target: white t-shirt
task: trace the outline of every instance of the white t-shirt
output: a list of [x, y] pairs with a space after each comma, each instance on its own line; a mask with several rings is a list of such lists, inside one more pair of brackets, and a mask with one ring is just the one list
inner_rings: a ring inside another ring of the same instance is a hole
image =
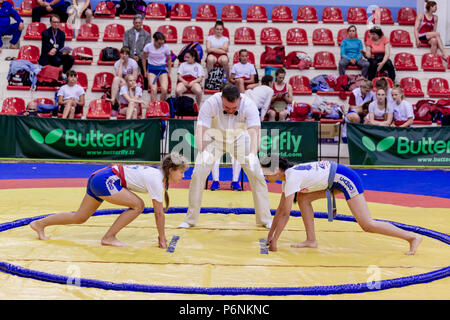
[[231, 114], [223, 114], [224, 110], [222, 104], [222, 93], [220, 92], [213, 95], [204, 102], [199, 112], [197, 126], [201, 126], [218, 129], [222, 132], [223, 141], [230, 143], [234, 141], [242, 135], [247, 132], [247, 128], [257, 126], [261, 126], [259, 115], [259, 112], [254, 102], [244, 94], [241, 94], [241, 100], [237, 115]]
[[63, 96], [63, 100], [66, 100], [71, 98], [75, 98], [76, 101], [79, 101], [81, 95], [85, 94], [85, 90], [79, 85], [77, 84], [73, 86], [70, 86], [66, 84], [61, 87], [58, 92], [58, 96]]
[[319, 161], [317, 162], [303, 163], [290, 168], [285, 171], [286, 179], [282, 184], [282, 190], [285, 194], [285, 198], [297, 192], [306, 193], [328, 189], [328, 181], [331, 165], [329, 161]]
[[362, 98], [361, 89], [359, 88], [357, 88], [352, 91], [352, 92], [355, 98], [355, 104], [356, 106], [360, 106], [365, 103], [367, 102], [376, 100], [376, 97], [374, 92], [373, 91], [369, 91], [365, 96], [366, 97]]
[[190, 63], [184, 62], [178, 67], [178, 73], [182, 76], [191, 75], [196, 78], [202, 77], [206, 76], [203, 68], [199, 63], [188, 64]]
[[[163, 186], [163, 174], [159, 169], [147, 166], [139, 165], [123, 165], [126, 184], [128, 190], [143, 193], [149, 192], [150, 199], [154, 199], [159, 202], [163, 202], [164, 187]], [[118, 170], [117, 165], [112, 167]]]
[[248, 62], [246, 64], [242, 64], [241, 62], [238, 63], [233, 65], [232, 69], [231, 70], [231, 74], [235, 74], [235, 78], [250, 78], [252, 74], [256, 74], [256, 71], [254, 65]]
[[211, 42], [210, 43], [210, 47], [212, 48], [223, 47], [227, 41], [228, 43], [230, 38], [223, 36], [220, 38], [219, 39], [214, 36], [216, 35], [212, 35], [207, 37], [207, 41]]
[[374, 114], [374, 119], [377, 120], [384, 120], [384, 115], [389, 113], [393, 113], [394, 111], [394, 109], [393, 104], [389, 103], [389, 100], [387, 103], [386, 110], [383, 109], [379, 109], [377, 105], [377, 101], [373, 101], [373, 102], [369, 104], [368, 110]]
[[149, 65], [157, 66], [166, 65], [166, 63], [167, 55], [171, 54], [170, 50], [167, 44], [164, 44], [158, 49], [155, 48], [153, 42], [149, 43], [144, 47], [143, 52], [147, 53], [149, 55], [148, 56], [147, 60]]
[[[122, 96], [126, 94], [129, 95], [130, 95], [127, 85], [122, 85], [119, 92], [120, 99], [119, 97], [119, 103], [128, 105], [128, 101]], [[135, 89], [135, 96], [139, 98], [142, 98], [143, 93], [141, 87], [139, 86], [138, 85]]]
[[251, 98], [255, 103], [257, 107], [257, 108], [261, 110], [261, 116], [263, 112], [263, 110], [267, 111], [274, 93], [274, 90], [270, 87], [266, 85], [261, 85], [253, 89], [249, 89], [245, 91], [245, 95]]
[[[139, 67], [137, 63], [134, 59], [130, 58], [128, 60], [127, 66], [122, 65], [122, 76], [124, 77], [129, 74], [132, 74], [135, 69], [136, 71]], [[114, 67], [115, 69], [119, 68], [120, 64], [120, 59], [115, 62]]]
[[406, 121], [410, 118], [414, 119], [414, 115], [413, 106], [408, 101], [404, 100], [403, 99], [399, 105], [395, 102], [394, 103], [394, 120], [399, 121]]

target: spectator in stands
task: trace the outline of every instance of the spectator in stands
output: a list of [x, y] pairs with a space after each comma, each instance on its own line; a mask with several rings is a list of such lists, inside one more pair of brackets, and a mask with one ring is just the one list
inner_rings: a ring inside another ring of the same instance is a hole
[[449, 55], [445, 51], [444, 45], [439, 32], [436, 32], [438, 21], [438, 17], [434, 14], [437, 10], [437, 3], [434, 1], [425, 0], [426, 4], [425, 9], [425, 13], [417, 15], [415, 23], [414, 33], [417, 47], [420, 48], [422, 43], [426, 43], [431, 45], [431, 53], [437, 53], [438, 47], [444, 60], [448, 60]]
[[163, 33], [159, 32], [155, 32], [153, 36], [153, 42], [149, 43], [144, 47], [142, 61], [143, 61], [144, 75], [148, 80], [148, 84], [150, 88], [150, 93], [151, 101], [157, 100], [157, 81], [159, 80], [161, 92], [160, 96], [160, 100], [166, 100], [168, 89], [169, 79], [168, 75], [170, 74], [171, 66], [171, 53], [169, 48], [165, 42], [165, 37]]
[[176, 89], [176, 96], [179, 97], [183, 95], [189, 89], [196, 97], [196, 101], [199, 108], [202, 100], [203, 93], [202, 82], [205, 75], [204, 70], [200, 63], [197, 50], [191, 49], [185, 53], [184, 57], [184, 61], [178, 68], [178, 81]]
[[233, 65], [231, 71], [231, 75], [229, 81], [233, 84], [239, 89], [241, 93], [244, 93], [248, 85], [255, 84], [255, 79], [256, 71], [255, 66], [248, 61], [248, 51], [245, 49], [241, 49], [239, 52], [239, 62]]
[[91, 8], [90, 0], [72, 0], [72, 4], [68, 9], [67, 11], [68, 17], [67, 21], [74, 26], [76, 25], [79, 26], [81, 18], [84, 14], [86, 19], [86, 23], [91, 23], [93, 18], [93, 12]]
[[271, 106], [267, 113], [268, 117], [268, 121], [276, 121], [277, 116], [280, 121], [286, 121], [289, 114], [289, 109], [293, 101], [293, 91], [292, 86], [284, 81], [285, 80], [286, 72], [283, 68], [278, 68], [275, 73], [275, 81], [273, 85], [274, 94], [271, 100]]
[[122, 47], [120, 51], [120, 59], [115, 62], [114, 66], [115, 76], [112, 83], [111, 90], [111, 99], [106, 99], [110, 101], [114, 106], [118, 100], [118, 94], [121, 87], [125, 85], [125, 77], [130, 74], [134, 76], [136, 80], [139, 72], [139, 68], [137, 62], [133, 59], [130, 58], [130, 49], [127, 47]]
[[65, 33], [59, 29], [60, 19], [58, 15], [52, 15], [50, 18], [51, 27], [42, 32], [42, 40], [41, 55], [38, 61], [39, 64], [43, 66], [47, 65], [51, 65], [59, 68], [62, 64], [63, 73], [67, 73], [72, 67], [74, 63], [74, 57], [70, 55], [70, 51], [61, 51], [65, 46]]
[[[120, 89], [120, 99], [119, 97], [120, 106], [119, 113], [125, 115], [127, 119], [137, 119], [139, 114], [141, 113], [141, 108], [140, 104], [146, 106], [146, 102], [142, 100], [143, 93], [141, 88], [137, 84], [136, 79], [137, 78], [130, 74], [125, 77], [125, 84]], [[142, 118], [145, 118], [146, 107], [142, 112]]]
[[393, 104], [390, 104], [387, 99], [385, 90], [380, 88], [376, 92], [376, 100], [369, 104], [369, 112], [365, 119], [365, 124], [368, 124], [382, 126], [390, 126], [393, 120], [393, 116], [394, 108]]
[[353, 90], [349, 97], [349, 110], [347, 114], [347, 121], [355, 123], [363, 123], [364, 119], [368, 112], [368, 109], [363, 107], [366, 103], [374, 101], [376, 98], [374, 93], [372, 90], [373, 86], [371, 80], [367, 80], [362, 83], [360, 87]]
[[61, 22], [67, 22], [68, 16], [67, 12], [68, 4], [63, 0], [36, 0], [38, 5], [32, 9], [32, 22], [40, 22], [40, 18], [48, 14], [54, 14], [59, 16]]
[[257, 107], [260, 112], [260, 117], [261, 121], [263, 121], [268, 110], [271, 102], [271, 100], [274, 94], [273, 85], [273, 77], [270, 75], [264, 75], [261, 80], [261, 84], [256, 87], [252, 89], [248, 89], [245, 91], [245, 95], [251, 98], [255, 103]]
[[206, 60], [206, 65], [208, 74], [217, 62], [221, 66], [222, 66], [225, 72], [227, 79], [230, 79], [229, 61], [228, 57], [229, 41], [228, 37], [223, 36], [224, 26], [223, 21], [216, 21], [214, 28], [214, 35], [208, 36], [206, 40], [206, 51], [207, 55]]
[[28, 116], [38, 116], [38, 107], [37, 102], [33, 101], [31, 101], [26, 105], [26, 109], [19, 115]]
[[387, 71], [389, 77], [395, 82], [395, 69], [393, 64], [390, 59], [391, 47], [389, 40], [384, 36], [382, 30], [378, 26], [374, 26], [373, 28], [369, 30], [370, 36], [366, 43], [366, 51], [363, 53], [369, 62], [368, 79], [371, 80], [373, 79], [383, 72]]
[[[144, 47], [151, 42], [151, 35], [147, 31], [142, 28], [143, 22], [142, 16], [138, 14], [134, 16], [133, 21], [133, 27], [125, 32], [123, 39], [123, 46], [130, 48], [130, 52], [131, 56], [138, 64], [142, 74], [144, 75], [143, 63], [142, 60]], [[145, 76], [144, 81], [144, 89], [148, 88], [147, 87], [147, 80]]]
[[392, 126], [406, 127], [410, 127], [413, 123], [414, 119], [414, 113], [413, 106], [409, 102], [405, 100], [403, 89], [399, 86], [395, 86], [392, 90], [392, 96], [394, 100], [394, 114], [393, 112], [394, 120]]
[[375, 90], [382, 89], [386, 92], [386, 97], [389, 104], [393, 104], [394, 102], [392, 95], [392, 89], [390, 88], [388, 80], [386, 78], [382, 77], [375, 82]]
[[60, 112], [62, 113], [62, 118], [68, 118], [73, 119], [76, 113], [77, 114], [83, 113], [83, 108], [85, 104], [85, 90], [81, 86], [77, 84], [77, 72], [73, 70], [69, 70], [67, 73], [67, 84], [62, 86], [59, 90], [57, 95], [58, 97], [58, 104], [60, 108]]
[[363, 50], [363, 46], [362, 41], [357, 38], [356, 37], [357, 30], [355, 25], [350, 25], [347, 29], [348, 38], [344, 39], [341, 43], [340, 48], [341, 58], [339, 62], [339, 74], [344, 76], [347, 65], [358, 66], [362, 69], [362, 74], [366, 79], [368, 75], [369, 62], [363, 58], [361, 51]]
[[[2, 51], [2, 45], [3, 47], [2, 37], [5, 35], [12, 35], [12, 39], [10, 41], [10, 49], [17, 49], [16, 43], [20, 40], [22, 31], [24, 28], [24, 24], [22, 19], [11, 3], [3, 0], [0, 0], [0, 54]], [[15, 19], [16, 23], [11, 24], [10, 17]]]

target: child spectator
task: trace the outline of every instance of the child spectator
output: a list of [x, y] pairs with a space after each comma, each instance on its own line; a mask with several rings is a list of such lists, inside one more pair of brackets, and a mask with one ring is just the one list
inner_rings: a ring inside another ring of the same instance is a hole
[[389, 103], [387, 99], [385, 90], [380, 88], [376, 92], [376, 100], [369, 104], [369, 113], [366, 117], [365, 124], [368, 124], [382, 126], [390, 126], [392, 122], [394, 109], [393, 105]]
[[206, 40], [206, 51], [207, 55], [206, 60], [206, 65], [208, 74], [213, 68], [216, 63], [222, 66], [228, 79], [230, 78], [229, 69], [229, 60], [228, 58], [229, 38], [224, 36], [223, 37], [224, 25], [222, 21], [216, 21], [214, 28], [214, 35], [208, 36]]
[[389, 83], [386, 78], [379, 78], [375, 83], [375, 90], [382, 89], [386, 92], [386, 96], [389, 104], [393, 104], [394, 102], [393, 98], [392, 97], [392, 90], [389, 85]]
[[247, 86], [255, 83], [256, 70], [254, 65], [248, 62], [248, 51], [245, 49], [241, 49], [239, 52], [239, 62], [233, 65], [231, 71], [230, 82], [238, 88], [241, 93], [244, 93], [247, 88]]
[[[2, 36], [7, 35], [12, 35], [12, 39], [10, 41], [10, 49], [17, 49], [16, 43], [20, 40], [22, 31], [24, 27], [24, 24], [22, 19], [11, 3], [3, 0], [0, 0], [0, 53], [2, 52], [2, 48], [3, 44], [2, 40]], [[10, 17], [13, 17], [17, 22], [11, 25]]]
[[275, 75], [275, 81], [273, 85], [274, 94], [271, 100], [271, 106], [267, 113], [269, 121], [275, 121], [277, 116], [279, 119], [279, 121], [286, 121], [289, 114], [289, 108], [293, 101], [293, 90], [291, 85], [285, 82], [286, 71], [282, 68], [276, 70]]
[[196, 97], [196, 101], [199, 108], [202, 100], [203, 93], [203, 89], [201, 84], [203, 80], [205, 75], [204, 70], [200, 63], [197, 50], [191, 49], [185, 53], [184, 57], [184, 61], [178, 68], [178, 83], [176, 89], [176, 96], [179, 97], [183, 95], [189, 89]]
[[68, 118], [73, 119], [76, 113], [77, 114], [83, 113], [83, 108], [85, 104], [85, 90], [81, 86], [77, 84], [77, 72], [71, 69], [67, 74], [67, 79], [68, 83], [60, 88], [57, 95], [58, 97], [58, 104], [60, 107], [60, 111], [62, 114], [62, 118]]
[[[143, 93], [141, 87], [137, 85], [136, 78], [132, 75], [127, 75], [125, 78], [125, 83], [120, 89], [120, 99], [119, 97], [120, 106], [119, 113], [126, 116], [126, 119], [137, 119], [139, 114], [141, 113], [141, 108], [140, 104], [147, 105], [142, 99]], [[146, 107], [142, 114], [142, 118], [145, 118]]]
[[409, 102], [404, 99], [404, 94], [403, 90], [400, 86], [396, 86], [392, 91], [392, 95], [394, 102], [394, 122], [391, 126], [406, 127], [410, 127], [413, 123], [414, 119], [414, 115], [413, 106]]

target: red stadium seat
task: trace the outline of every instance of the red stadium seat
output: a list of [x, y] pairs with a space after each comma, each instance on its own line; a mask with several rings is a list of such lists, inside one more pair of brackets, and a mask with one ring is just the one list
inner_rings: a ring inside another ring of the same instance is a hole
[[263, 52], [262, 53], [260, 56], [260, 68], [264, 68], [268, 66], [271, 66], [277, 68], [282, 68], [283, 66], [283, 64], [281, 63], [266, 63], [266, 54], [267, 53]]
[[154, 101], [151, 101], [148, 105], [148, 107], [146, 113], [146, 117], [149, 118], [161, 118], [166, 119], [166, 120], [170, 118], [170, 107], [168, 103], [165, 101], [158, 100]]
[[161, 20], [165, 20], [167, 16], [167, 11], [166, 6], [162, 3], [152, 2], [154, 3], [149, 3], [146, 8], [146, 12], [145, 17], [147, 19]]
[[293, 22], [293, 18], [292, 11], [290, 7], [285, 5], [277, 5], [279, 6], [275, 6], [272, 10], [272, 17], [271, 15], [272, 22], [277, 23], [279, 22], [284, 23], [291, 23]]
[[114, 3], [110, 1], [100, 1], [102, 2], [98, 2], [94, 11], [94, 17], [97, 18], [110, 18], [114, 19], [114, 18], [116, 14], [116, 7]]
[[267, 12], [265, 7], [261, 5], [252, 5], [248, 7], [246, 14], [246, 21], [249, 22], [267, 22], [268, 20]]
[[377, 77], [373, 79], [372, 82], [373, 87], [373, 91], [376, 91], [376, 83], [379, 79], [383, 78], [387, 80], [390, 88], [392, 89], [394, 85], [393, 80], [387, 77]]
[[91, 91], [94, 92], [104, 92], [104, 88], [107, 87], [111, 87], [114, 78], [114, 74], [113, 74], [109, 72], [100, 72], [96, 74], [95, 74]]
[[256, 40], [255, 31], [250, 27], [240, 27], [235, 30], [234, 39], [235, 44], [256, 44]]
[[222, 21], [229, 22], [242, 22], [242, 11], [240, 6], [239, 5], [227, 4], [222, 7], [221, 18]]
[[413, 43], [411, 41], [410, 34], [408, 31], [400, 29], [395, 29], [397, 30], [392, 30], [390, 36], [390, 42], [393, 48], [394, 47], [413, 47]]
[[347, 12], [347, 22], [350, 24], [366, 24], [367, 22], [367, 14], [366, 9], [365, 9], [361, 7], [351, 7]]
[[373, 9], [371, 19], [374, 24], [393, 24], [395, 23], [392, 16], [390, 9], [381, 7], [380, 7]]
[[298, 8], [297, 13], [297, 22], [300, 23], [318, 23], [318, 19], [317, 12], [315, 8], [311, 6], [303, 6]]
[[190, 21], [192, 17], [192, 12], [191, 7], [189, 4], [183, 3], [177, 3], [173, 5], [172, 6], [170, 13], [170, 19], [173, 20]]
[[[103, 57], [102, 50], [100, 50], [99, 57], [98, 62], [97, 60], [97, 65], [114, 65], [117, 60], [115, 61], [103, 61]], [[115, 48], [114, 49], [117, 53], [117, 54], [120, 58], [120, 53], [119, 49]]]
[[334, 55], [330, 52], [326, 51], [318, 51], [320, 52], [316, 52], [314, 56], [313, 63], [315, 69], [335, 69], [337, 68]]
[[[349, 37], [348, 36], [347, 28], [343, 28], [345, 29], [340, 29], [338, 32], [337, 38], [337, 42], [338, 46], [340, 46], [343, 40]], [[356, 38], [358, 38], [358, 34], [356, 34]]]
[[151, 29], [150, 26], [144, 24], [143, 23], [142, 28], [146, 31], [151, 35], [152, 35]]
[[86, 73], [79, 71], [77, 71], [77, 83], [86, 91], [88, 87], [88, 79]]
[[41, 33], [47, 29], [47, 27], [44, 23], [40, 22], [32, 22], [28, 24], [24, 38], [26, 40], [41, 40]]
[[201, 27], [197, 26], [187, 26], [183, 29], [182, 38], [182, 43], [189, 43], [193, 41], [198, 41], [196, 42], [203, 43], [204, 41], [203, 30]]
[[0, 114], [4, 114], [15, 115], [20, 114], [25, 111], [25, 102], [22, 98], [16, 97], [8, 97], [3, 100], [2, 107]]
[[422, 56], [422, 69], [425, 71], [445, 71], [445, 68], [443, 64], [442, 57], [439, 55], [435, 53], [427, 53]]
[[[74, 64], [79, 65], [91, 65], [93, 60], [93, 53], [92, 49], [88, 47], [76, 47], [72, 52], [72, 56], [74, 56]], [[92, 58], [90, 59], [82, 59], [84, 58], [79, 55], [78, 56], [79, 52], [81, 54], [90, 55]]]
[[404, 52], [400, 52], [402, 53], [397, 53], [394, 58], [394, 65], [396, 70], [409, 70], [414, 71], [418, 70], [418, 68], [416, 64], [414, 55], [410, 53]]
[[414, 25], [415, 23], [416, 18], [417, 14], [415, 9], [411, 8], [400, 8], [397, 15], [397, 21], [399, 25]]
[[162, 25], [158, 27], [157, 31], [158, 31], [164, 34], [166, 43], [177, 43], [178, 40], [177, 35], [177, 30], [175, 26], [171, 25]]
[[310, 85], [310, 80], [306, 76], [297, 75], [290, 77], [289, 82], [289, 83], [292, 87], [294, 96], [295, 95], [311, 95], [312, 91]]
[[334, 41], [332, 32], [330, 29], [324, 28], [318, 28], [313, 31], [312, 39], [313, 45], [334, 45]]
[[[248, 50], [248, 62], [254, 65], [255, 65], [255, 56], [253, 52]], [[239, 62], [239, 51], [236, 51], [233, 56], [233, 64], [235, 64]]]
[[91, 23], [86, 23], [81, 25], [79, 32], [76, 38], [77, 41], [98, 41], [99, 37], [99, 30], [98, 25]]
[[330, 7], [325, 7], [322, 12], [322, 22], [325, 23], [343, 23], [344, 21], [341, 9], [338, 7], [332, 6], [328, 6]]
[[282, 42], [281, 33], [279, 29], [275, 27], [266, 27], [261, 30], [260, 40], [262, 45], [263, 44], [269, 44], [273, 45], [280, 44], [281, 46]]
[[68, 23], [65, 23], [61, 22], [59, 28], [61, 30], [65, 33], [65, 39], [66, 41], [70, 41], [73, 40], [73, 36], [74, 34], [72, 25]]
[[363, 43], [367, 43], [367, 42], [370, 38], [371, 37], [370, 34], [369, 30], [366, 30], [364, 35], [364, 39]]
[[[223, 32], [223, 36], [230, 38], [229, 31], [227, 28], [224, 28]], [[208, 36], [214, 35], [214, 27], [211, 27], [209, 30]]]
[[103, 41], [107, 41], [122, 42], [124, 34], [125, 34], [125, 28], [123, 25], [114, 23], [115, 24], [110, 24], [105, 27], [104, 35], [103, 37]]
[[87, 119], [110, 119], [111, 115], [112, 107], [110, 102], [103, 99], [95, 99], [90, 102], [86, 116]]
[[407, 77], [402, 79], [401, 78], [400, 85], [403, 90], [406, 97], [424, 97], [424, 93], [422, 90], [421, 84], [419, 79], [412, 77]]
[[196, 20], [199, 21], [216, 21], [217, 19], [217, 11], [215, 6], [211, 4], [200, 4], [197, 8], [196, 16]]
[[435, 77], [437, 78], [433, 78], [429, 79], [427, 86], [427, 92], [430, 97], [441, 97], [448, 98], [450, 95], [450, 90], [448, 80], [443, 78]]
[[38, 5], [37, 1], [35, 0], [23, 0], [20, 5], [18, 12], [20, 16], [25, 17], [27, 17], [32, 15], [32, 9]]
[[33, 63], [37, 63], [40, 56], [40, 51], [38, 47], [33, 45], [23, 45], [25, 46], [21, 46], [19, 50], [17, 59], [20, 60], [27, 60]]
[[286, 37], [287, 46], [288, 45], [308, 45], [308, 40], [306, 31], [301, 28], [295, 27], [287, 30]]

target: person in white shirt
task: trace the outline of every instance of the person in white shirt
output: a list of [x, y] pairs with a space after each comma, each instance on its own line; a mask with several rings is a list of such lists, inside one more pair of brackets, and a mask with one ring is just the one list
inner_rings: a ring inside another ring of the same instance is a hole
[[[142, 100], [143, 93], [141, 87], [137, 85], [136, 78], [132, 75], [127, 75], [125, 78], [125, 84], [120, 88], [119, 97], [120, 108], [119, 109], [119, 113], [125, 115], [127, 119], [137, 119], [139, 114], [142, 112], [142, 119], [145, 119], [146, 107], [146, 102]], [[141, 110], [143, 104], [144, 108]]]
[[369, 109], [368, 107], [369, 112], [365, 119], [365, 124], [368, 124], [382, 126], [390, 126], [393, 120], [393, 115], [394, 109], [393, 104], [389, 103], [386, 94], [385, 90], [380, 88], [376, 92], [376, 100], [369, 104]]
[[222, 21], [216, 21], [214, 28], [214, 35], [208, 36], [206, 40], [206, 51], [207, 55], [206, 60], [206, 65], [208, 74], [213, 68], [216, 63], [222, 66], [228, 79], [230, 78], [229, 67], [228, 51], [229, 47], [229, 38], [224, 36], [223, 37], [224, 25]]
[[125, 77], [128, 75], [133, 75], [137, 80], [139, 70], [139, 66], [135, 60], [130, 58], [130, 49], [127, 47], [122, 47], [120, 51], [120, 59], [115, 62], [114, 67], [115, 76], [112, 83], [111, 88], [111, 99], [105, 99], [112, 103], [112, 105], [115, 105], [118, 98], [118, 93], [121, 87], [125, 85]]
[[231, 75], [229, 81], [233, 84], [237, 86], [241, 93], [244, 93], [248, 85], [251, 85], [255, 83], [256, 70], [254, 65], [248, 62], [248, 51], [245, 49], [241, 49], [239, 52], [239, 62], [233, 65], [231, 71]]
[[[364, 190], [361, 179], [355, 171], [343, 165], [334, 162], [324, 161], [313, 162], [296, 165], [281, 157], [271, 157], [273, 158], [262, 159], [261, 163], [267, 182], [272, 183], [282, 180], [282, 189], [281, 198], [270, 230], [267, 237], [267, 243], [270, 251], [277, 251], [277, 242], [289, 219], [293, 202], [297, 200], [305, 228], [306, 234], [306, 240], [302, 243], [290, 245], [295, 248], [318, 248], [314, 225], [314, 210], [312, 206], [312, 202], [319, 199], [326, 198], [332, 203], [334, 199], [334, 194], [343, 193], [351, 212], [360, 226], [365, 232], [376, 233], [398, 238], [408, 241], [410, 246], [409, 250], [404, 254], [409, 255], [415, 254], [422, 239], [421, 235], [401, 229], [389, 223], [372, 219], [364, 195]], [[328, 205], [328, 215], [329, 221], [333, 221], [335, 214], [335, 205]]]
[[[142, 165], [114, 165], [98, 170], [91, 175], [87, 183], [86, 194], [77, 212], [64, 212], [48, 216], [42, 219], [31, 222], [30, 227], [37, 233], [40, 240], [46, 240], [50, 239], [45, 234], [45, 227], [56, 225], [79, 224], [86, 222], [94, 213], [104, 201], [127, 208], [116, 220], [101, 240], [102, 245], [123, 247], [127, 245], [117, 239], [116, 234], [139, 216], [145, 208], [145, 202], [133, 192], [148, 193], [153, 204], [156, 225], [158, 233], [158, 248], [167, 248], [167, 241], [165, 235], [165, 214], [169, 206], [169, 198], [168, 194], [169, 182], [177, 183], [181, 181], [188, 166], [187, 160], [175, 152], [163, 157], [159, 168]], [[163, 199], [167, 208], [163, 209]]]
[[203, 93], [203, 89], [201, 84], [203, 80], [205, 75], [204, 70], [200, 63], [200, 60], [198, 56], [198, 52], [193, 48], [185, 53], [184, 62], [178, 68], [178, 83], [176, 89], [176, 96], [179, 97], [183, 95], [189, 89], [196, 97], [196, 101], [199, 109], [201, 104]]
[[260, 144], [261, 124], [257, 107], [251, 99], [240, 93], [237, 87], [231, 84], [226, 84], [222, 91], [213, 95], [205, 101], [199, 112], [197, 124], [195, 131], [195, 139], [198, 151], [189, 191], [189, 206], [186, 218], [178, 227], [187, 228], [197, 225], [200, 211], [205, 181], [216, 161], [226, 152], [239, 161], [247, 176], [251, 186], [255, 210], [256, 224], [270, 228], [272, 221], [268, 196], [268, 191], [257, 155]]
[[349, 122], [358, 123], [364, 123], [364, 118], [367, 114], [363, 108], [363, 105], [367, 102], [373, 102], [376, 98], [374, 92], [372, 91], [373, 85], [371, 80], [365, 80], [360, 86], [359, 88], [355, 88], [351, 93], [349, 97], [349, 110], [346, 116], [346, 120]]
[[73, 70], [69, 70], [67, 73], [67, 79], [68, 83], [60, 88], [57, 95], [58, 97], [58, 104], [60, 107], [60, 111], [62, 114], [62, 118], [67, 118], [74, 119], [75, 114], [79, 114], [83, 113], [83, 108], [85, 104], [85, 90], [81, 86], [77, 84], [77, 72]]
[[273, 77], [270, 75], [264, 75], [261, 80], [261, 84], [256, 87], [252, 89], [248, 89], [245, 91], [245, 95], [251, 98], [255, 103], [257, 107], [260, 112], [260, 120], [263, 121], [266, 114], [269, 108], [272, 98], [274, 94], [273, 85]]
[[159, 32], [155, 32], [153, 36], [153, 41], [145, 46], [143, 50], [143, 58], [142, 58], [144, 73], [144, 77], [148, 77], [148, 85], [150, 88], [150, 100], [153, 101], [157, 100], [158, 87], [157, 82], [159, 81], [161, 93], [160, 94], [160, 100], [165, 101], [168, 93], [169, 75], [171, 71], [172, 62], [171, 61], [171, 52], [165, 41], [165, 37], [163, 33]]
[[414, 118], [414, 113], [413, 106], [409, 102], [404, 99], [404, 94], [403, 89], [399, 86], [397, 86], [392, 89], [392, 96], [394, 100], [394, 121], [392, 126], [405, 127], [409, 127], [413, 124]]

